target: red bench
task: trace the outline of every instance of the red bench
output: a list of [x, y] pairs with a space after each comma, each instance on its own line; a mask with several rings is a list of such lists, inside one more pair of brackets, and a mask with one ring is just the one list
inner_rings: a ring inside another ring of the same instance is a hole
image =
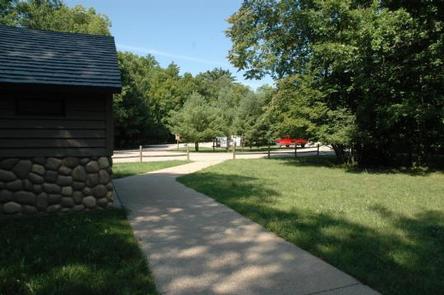
[[283, 146], [289, 147], [291, 145], [298, 145], [304, 148], [308, 141], [306, 139], [300, 138], [291, 138], [287, 137], [285, 138], [281, 138], [274, 141], [282, 147]]

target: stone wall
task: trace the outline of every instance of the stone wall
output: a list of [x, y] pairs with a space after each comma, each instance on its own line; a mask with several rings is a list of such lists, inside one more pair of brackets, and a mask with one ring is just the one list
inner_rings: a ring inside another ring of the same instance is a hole
[[63, 158], [43, 157], [34, 157], [36, 158], [24, 159], [6, 158], [0, 159], [0, 215], [30, 215], [99, 209], [105, 208], [112, 205], [113, 199], [111, 178], [112, 174], [112, 162], [110, 157], [91, 157], [87, 158], [67, 157]]

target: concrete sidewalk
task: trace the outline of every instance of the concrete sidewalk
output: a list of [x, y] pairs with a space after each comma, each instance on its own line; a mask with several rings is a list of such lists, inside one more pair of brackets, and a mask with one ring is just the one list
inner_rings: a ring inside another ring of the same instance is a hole
[[330, 265], [269, 232], [257, 224], [212, 199], [177, 182], [175, 178], [181, 175], [191, 173], [222, 161], [193, 162], [194, 163], [173, 167], [143, 175], [115, 180], [116, 188], [124, 205], [129, 211], [129, 220], [140, 245], [147, 256], [158, 290], [163, 294], [344, 294], [379, 294], [353, 278]]

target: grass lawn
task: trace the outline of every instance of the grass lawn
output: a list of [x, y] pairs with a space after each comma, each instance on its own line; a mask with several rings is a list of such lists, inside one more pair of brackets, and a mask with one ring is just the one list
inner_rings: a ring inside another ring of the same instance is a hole
[[196, 173], [179, 178], [180, 182], [212, 197], [262, 225], [273, 232], [334, 265], [384, 294], [442, 294], [444, 287], [444, 172], [414, 173], [390, 171], [355, 171], [335, 166], [330, 158], [300, 158], [291, 160], [278, 160], [270, 159], [228, 161]]
[[183, 160], [172, 160], [170, 161], [147, 162], [143, 163], [117, 163], [113, 164], [113, 179], [120, 178], [145, 173], [166, 168], [185, 164], [190, 162]]
[[157, 294], [153, 280], [148, 269], [146, 261], [137, 244], [123, 210], [113, 209], [112, 210], [55, 216], [29, 218], [7, 219], [1, 221], [0, 230], [0, 294], [106, 294]]

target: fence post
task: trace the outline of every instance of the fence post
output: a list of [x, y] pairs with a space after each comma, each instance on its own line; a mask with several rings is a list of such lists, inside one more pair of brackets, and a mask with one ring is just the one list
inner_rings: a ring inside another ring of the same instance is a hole
[[297, 145], [295, 142], [295, 148], [294, 153], [296, 159], [297, 157]]
[[267, 158], [271, 159], [270, 158], [271, 156], [271, 153], [270, 155], [271, 151], [270, 144], [268, 144], [268, 153]]
[[186, 147], [187, 161], [190, 161], [189, 146], [187, 142]]
[[233, 155], [232, 156], [233, 160], [236, 159], [236, 141], [234, 141], [233, 144]]
[[317, 156], [321, 155], [320, 154], [320, 150], [319, 152], [320, 145], [318, 144], [317, 144]]
[[140, 145], [139, 148], [139, 159], [141, 164], [143, 161], [143, 156], [142, 145]]

